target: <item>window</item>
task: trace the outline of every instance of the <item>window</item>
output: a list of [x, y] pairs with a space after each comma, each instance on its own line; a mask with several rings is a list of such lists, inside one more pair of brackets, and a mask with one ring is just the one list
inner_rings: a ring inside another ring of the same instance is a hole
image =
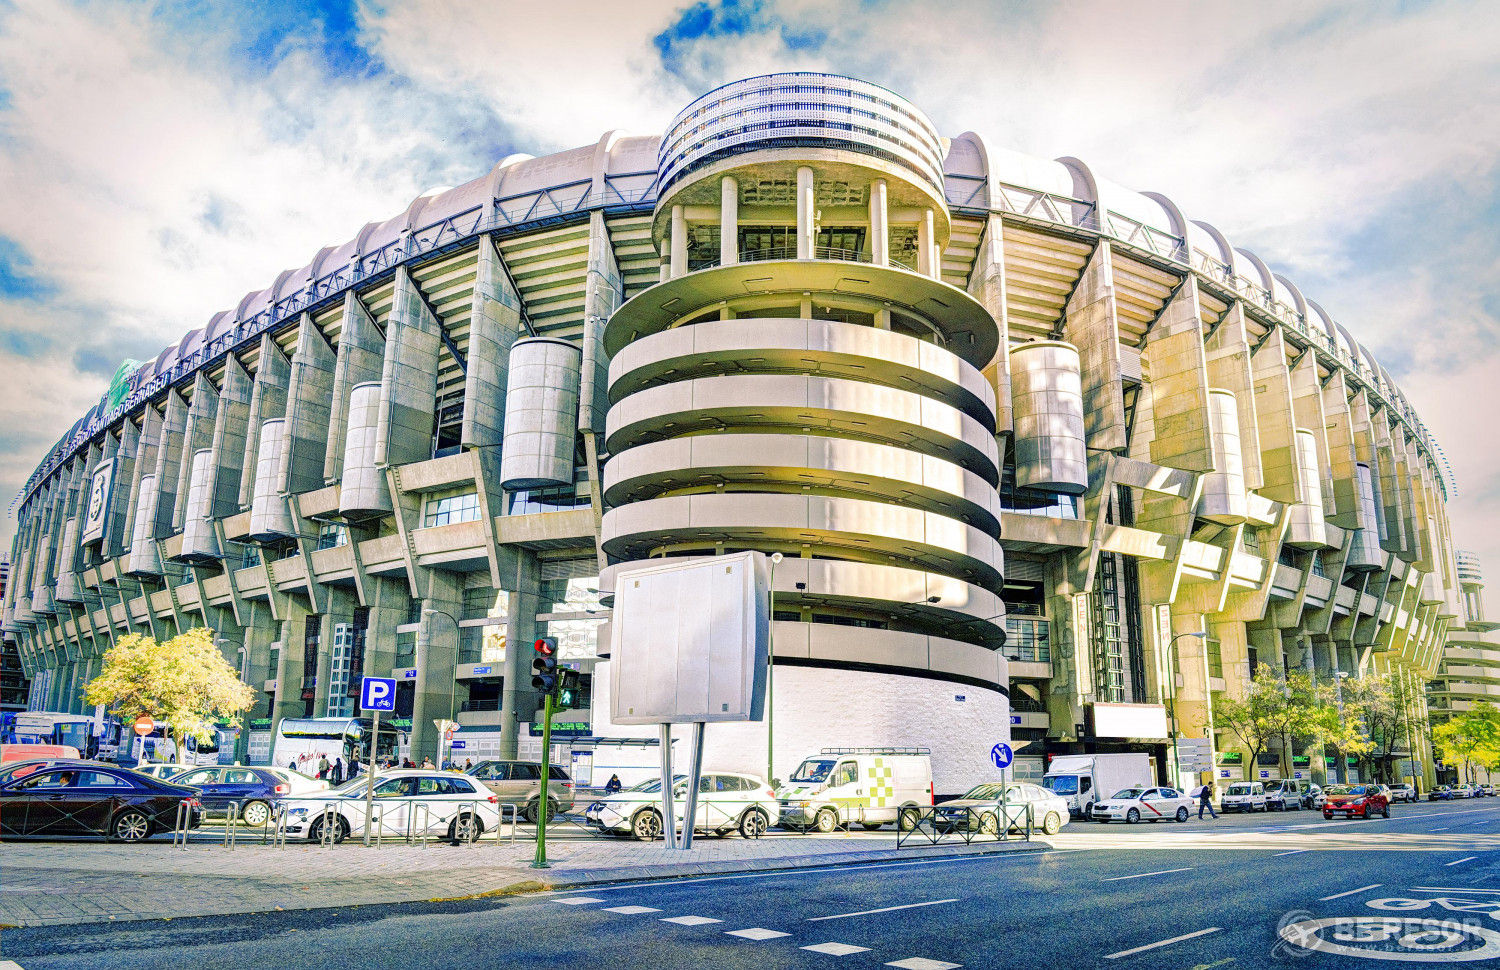
[[347, 526], [337, 523], [321, 523], [319, 527], [317, 549], [322, 550], [345, 545], [349, 542]]
[[474, 794], [476, 791], [471, 782], [465, 779], [457, 778], [445, 779], [449, 789], [448, 794]]
[[844, 763], [839, 765], [835, 772], [830, 784], [834, 786], [838, 786], [852, 784], [856, 782], [858, 776], [856, 763]]
[[[564, 769], [558, 766], [549, 766], [549, 779], [555, 781], [565, 781], [569, 780], [569, 776]], [[534, 777], [540, 778], [540, 774], [539, 769]]]
[[456, 523], [480, 520], [480, 512], [477, 492], [471, 489], [436, 493], [429, 496], [426, 503], [424, 517], [424, 527], [434, 527]]
[[75, 787], [105, 788], [128, 788], [133, 787], [129, 782], [112, 774], [96, 771], [81, 771], [78, 776]]
[[223, 780], [225, 784], [255, 784], [260, 782], [260, 778], [253, 771], [246, 769], [231, 769], [224, 772]]
[[540, 780], [540, 767], [534, 764], [514, 763], [510, 767], [509, 780]]
[[198, 786], [218, 783], [221, 772], [217, 769], [207, 769], [182, 775], [175, 783], [191, 786]]

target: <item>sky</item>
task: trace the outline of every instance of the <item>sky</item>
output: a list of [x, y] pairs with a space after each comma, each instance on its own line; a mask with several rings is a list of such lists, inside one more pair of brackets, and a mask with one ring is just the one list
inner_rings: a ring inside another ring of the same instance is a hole
[[[143, 2], [0, 0], [0, 496], [7, 504], [45, 451], [98, 399], [122, 359], [147, 357], [328, 246], [402, 210], [425, 189], [471, 180], [513, 152], [539, 155], [596, 141], [605, 130], [658, 133], [691, 98], [730, 79], [788, 69], [830, 70], [878, 82], [912, 99], [950, 137], [974, 129], [992, 144], [1044, 157], [1078, 156], [1112, 182], [1169, 196], [1191, 218], [1210, 222], [1293, 281], [1378, 356], [1447, 452], [1457, 484], [1449, 506], [1458, 547], [1478, 552], [1500, 590], [1500, 243], [1500, 17], [1492, 2], [1014, 2], [843, 0], [547, 0], [274, 0]], [[7, 549], [14, 518], [0, 522]]]

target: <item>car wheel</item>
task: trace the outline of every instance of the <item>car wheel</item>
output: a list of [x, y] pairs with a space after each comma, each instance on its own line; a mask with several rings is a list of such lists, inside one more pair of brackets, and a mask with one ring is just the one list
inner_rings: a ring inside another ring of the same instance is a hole
[[[331, 840], [333, 844], [340, 844], [346, 839], [349, 833], [348, 823], [340, 816], [334, 826]], [[321, 816], [309, 826], [308, 839], [313, 842], [321, 842], [323, 838], [323, 832], [325, 820], [325, 816]]]
[[1390, 808], [1388, 804], [1383, 810], [1382, 814], [1384, 818], [1388, 819], [1391, 817]]
[[883, 823], [861, 823], [864, 830], [873, 832], [879, 830], [883, 827]]
[[1327, 820], [1332, 820], [1333, 817], [1331, 813], [1327, 812], [1323, 812], [1323, 817]]
[[[1060, 816], [1055, 812], [1049, 812], [1044, 819], [1042, 829], [1045, 834], [1049, 836], [1056, 835], [1060, 830], [1062, 826], [1062, 822]], [[1185, 808], [1182, 811], [1185, 818]]]
[[1135, 823], [1139, 821], [1141, 816], [1139, 810], [1133, 807], [1127, 811], [1126, 818], [1127, 823]]
[[151, 827], [150, 821], [145, 814], [137, 810], [131, 809], [120, 814], [112, 821], [109, 832], [113, 839], [122, 842], [132, 843], [142, 841], [150, 835]]
[[466, 812], [457, 817], [449, 826], [448, 835], [448, 840], [455, 844], [478, 841], [484, 830], [482, 821], [471, 814]]
[[[527, 804], [522, 814], [523, 819], [531, 824], [536, 824], [539, 817], [539, 800], [534, 799]], [[546, 821], [550, 823], [554, 820], [558, 813], [558, 803], [549, 799]]]
[[1189, 817], [1189, 810], [1184, 806], [1180, 806], [1175, 815], [1175, 820], [1179, 823], [1184, 823], [1188, 821]]
[[265, 825], [271, 816], [270, 807], [266, 802], [258, 801], [253, 801], [244, 805], [240, 813], [240, 818], [243, 823], [252, 827], [260, 827]]
[[908, 806], [900, 811], [898, 818], [898, 828], [904, 832], [910, 832], [917, 828], [921, 821], [921, 811], [914, 807]]
[[834, 809], [825, 807], [817, 812], [814, 822], [814, 827], [819, 833], [828, 834], [836, 830], [839, 824], [838, 812]]
[[637, 813], [632, 820], [631, 829], [632, 835], [637, 839], [643, 841], [651, 841], [661, 836], [663, 831], [662, 817], [654, 809], [646, 809]]
[[999, 825], [998, 818], [992, 812], [986, 812], [981, 814], [978, 820], [978, 828], [981, 834], [988, 835], [996, 835], [999, 831]]
[[752, 808], [744, 813], [739, 822], [738, 829], [742, 837], [748, 839], [759, 839], [768, 828], [769, 820], [766, 814], [758, 808]]

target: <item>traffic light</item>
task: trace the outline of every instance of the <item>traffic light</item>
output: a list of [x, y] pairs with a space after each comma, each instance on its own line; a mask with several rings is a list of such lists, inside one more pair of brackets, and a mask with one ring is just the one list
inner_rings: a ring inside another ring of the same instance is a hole
[[578, 671], [569, 669], [561, 669], [560, 674], [556, 702], [555, 706], [559, 709], [570, 709], [576, 706], [577, 693], [581, 676]]
[[537, 656], [532, 660], [532, 687], [545, 694], [553, 694], [557, 689], [559, 681], [556, 653], [557, 643], [554, 637], [537, 638], [534, 644], [534, 650]]

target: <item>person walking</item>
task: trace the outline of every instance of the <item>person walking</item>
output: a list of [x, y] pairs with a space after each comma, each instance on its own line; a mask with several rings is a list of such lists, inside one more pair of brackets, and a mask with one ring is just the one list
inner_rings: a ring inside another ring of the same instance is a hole
[[317, 768], [317, 778], [321, 780], [327, 780], [331, 765], [325, 754], [319, 757]]
[[342, 784], [344, 780], [345, 766], [341, 756], [335, 759], [333, 766], [333, 785], [336, 787]]
[[1200, 821], [1203, 817], [1203, 813], [1206, 808], [1212, 819], [1216, 820], [1218, 816], [1214, 809], [1211, 798], [1212, 786], [1204, 783], [1198, 790], [1198, 797], [1199, 801], [1198, 812], [1198, 817]]
[[617, 774], [612, 774], [605, 787], [605, 794], [613, 794], [622, 790], [622, 783]]
[[434, 770], [435, 766], [431, 757], [426, 757], [421, 767], [424, 770]]

